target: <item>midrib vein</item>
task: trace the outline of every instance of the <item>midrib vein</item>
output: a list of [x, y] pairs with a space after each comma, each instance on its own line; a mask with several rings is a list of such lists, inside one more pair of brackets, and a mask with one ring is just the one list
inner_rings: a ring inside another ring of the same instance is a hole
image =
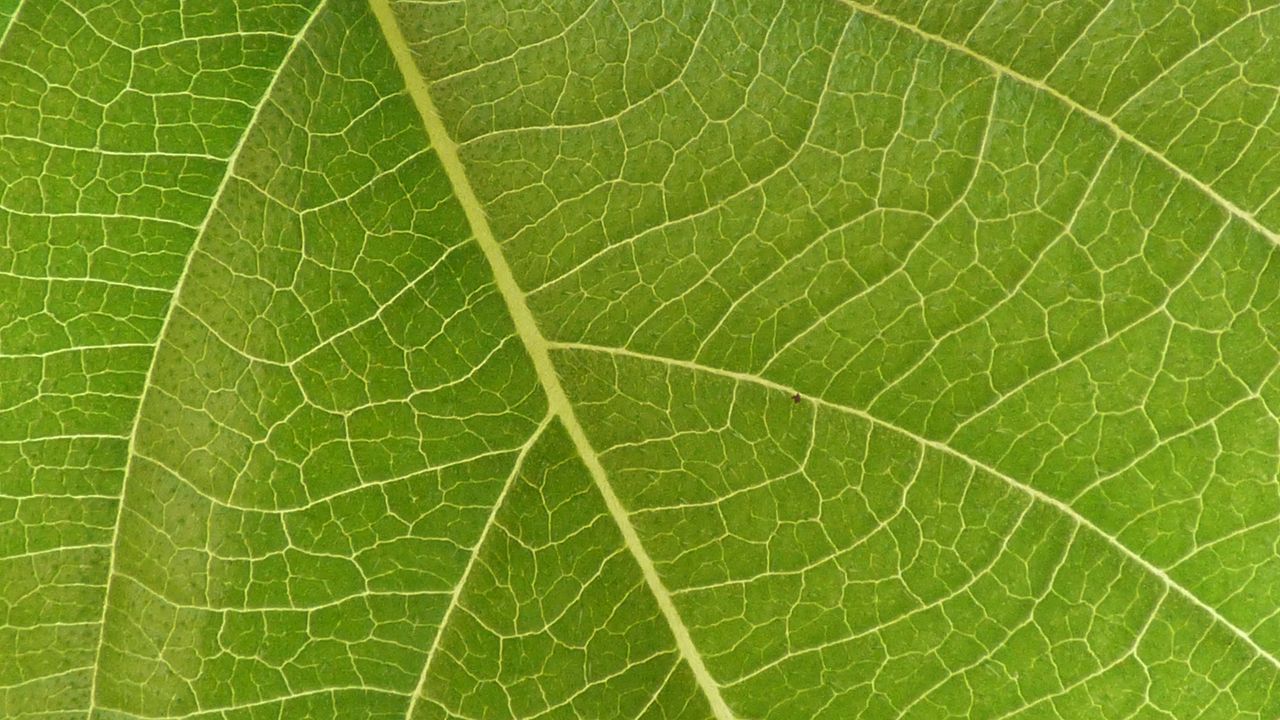
[[447, 131], [434, 105], [425, 79], [419, 71], [388, 0], [368, 0], [404, 79], [407, 90], [421, 116], [430, 141], [464, 211], [472, 231], [488, 262], [516, 329], [532, 361], [548, 401], [550, 411], [563, 423], [621, 535], [627, 548], [639, 566], [646, 584], [670, 628], [681, 656], [689, 668], [718, 720], [737, 720], [721, 696], [719, 687], [708, 671], [651, 558], [643, 546], [626, 510], [612, 488], [599, 458], [591, 445], [559, 380], [558, 374], [550, 358], [549, 346], [527, 304], [525, 294], [516, 281], [459, 158], [457, 145]]
[[276, 72], [267, 86], [244, 127], [243, 131], [227, 160], [226, 168], [212, 197], [204, 218], [195, 230], [194, 238], [185, 258], [162, 322], [142, 385], [142, 389], [130, 430], [126, 453], [126, 460], [110, 544], [108, 569], [93, 670], [90, 687], [90, 698], [86, 717], [91, 718], [97, 706], [97, 685], [105, 642], [105, 622], [113, 583], [118, 576], [115, 569], [120, 531], [128, 481], [133, 466], [142, 411], [152, 384], [157, 361], [193, 261], [205, 232], [234, 173], [235, 167], [248, 139], [257, 123], [263, 107], [269, 102], [284, 71], [314, 22], [329, 0], [320, 0], [312, 13], [293, 38], [289, 47], [281, 59]]
[[1265, 226], [1250, 213], [1219, 193], [1206, 183], [1171, 161], [1157, 150], [1119, 126], [1112, 118], [1084, 105], [1042, 81], [1031, 77], [977, 52], [965, 45], [928, 31], [888, 13], [854, 0], [837, 0], [856, 11], [889, 24], [978, 61], [994, 72], [1008, 77], [1056, 99], [1070, 109], [1083, 115], [1102, 126], [1122, 140], [1136, 147], [1171, 171], [1182, 180], [1195, 186], [1213, 202], [1260, 234], [1280, 246], [1280, 233]]
[[[853, 416], [908, 438], [923, 446], [955, 458], [1002, 481], [1037, 501], [1053, 507], [1079, 525], [1096, 534], [1126, 557], [1160, 580], [1163, 584], [1202, 610], [1245, 643], [1259, 656], [1280, 669], [1280, 659], [1263, 648], [1242, 628], [1234, 624], [1188, 589], [1169, 576], [1167, 572], [1144, 558], [1096, 525], [1070, 505], [993, 467], [943, 442], [931, 439], [858, 408], [817, 397], [804, 396], [815, 405]], [[572, 350], [605, 354], [660, 364], [752, 384], [791, 396], [798, 394], [797, 389], [757, 375], [627, 349], [574, 342], [552, 342], [550, 348], [560, 350]]]

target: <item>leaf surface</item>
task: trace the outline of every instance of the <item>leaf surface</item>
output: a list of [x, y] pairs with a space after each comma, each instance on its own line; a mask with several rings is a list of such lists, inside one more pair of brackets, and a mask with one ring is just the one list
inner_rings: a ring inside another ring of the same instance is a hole
[[1280, 379], [1280, 51], [1280, 8], [1264, 3], [843, 2], [228, 0], [206, 3], [0, 1], [0, 716], [18, 718], [634, 718], [670, 720], [829, 718], [1272, 718], [1280, 716]]

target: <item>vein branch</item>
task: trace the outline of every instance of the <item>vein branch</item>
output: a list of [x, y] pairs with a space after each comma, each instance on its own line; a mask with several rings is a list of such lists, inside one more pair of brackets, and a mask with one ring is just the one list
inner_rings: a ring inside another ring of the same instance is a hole
[[[1080, 526], [1095, 533], [1127, 558], [1161, 581], [1166, 587], [1185, 598], [1243, 641], [1259, 656], [1280, 669], [1280, 659], [1262, 647], [1242, 628], [1229, 620], [1187, 588], [1176, 581], [1162, 568], [1152, 563], [1103, 530], [1069, 504], [1019, 480], [943, 442], [926, 437], [858, 408], [808, 395], [809, 400], [819, 406], [856, 417], [908, 438], [925, 447], [958, 459], [979, 470], [999, 479], [1037, 501], [1053, 507]], [[627, 349], [574, 342], [552, 342], [549, 347], [556, 350], [572, 350], [606, 354], [675, 367], [695, 372], [715, 375], [743, 383], [749, 383], [792, 396], [799, 393], [796, 389], [760, 376]]]
[[95, 651], [94, 670], [90, 684], [90, 699], [86, 717], [92, 717], [94, 709], [98, 706], [98, 681], [106, 636], [105, 627], [113, 581], [117, 578], [116, 561], [119, 550], [120, 527], [123, 516], [128, 483], [137, 449], [137, 442], [143, 409], [153, 384], [153, 379], [161, 347], [166, 337], [200, 242], [217, 210], [221, 198], [230, 183], [236, 165], [258, 120], [263, 108], [268, 104], [286, 68], [328, 1], [320, 0], [294, 37], [288, 49], [280, 61], [276, 72], [256, 105], [227, 161], [226, 168], [200, 225], [195, 228], [194, 238], [185, 258], [162, 322], [148, 368], [142, 382], [142, 393], [139, 399], [129, 434], [125, 465], [110, 544], [109, 559], [102, 614], [99, 620], [99, 635]]
[[857, 12], [891, 24], [926, 40], [940, 45], [978, 61], [994, 72], [1008, 77], [1053, 97], [1072, 110], [1080, 113], [1109, 131], [1120, 139], [1138, 148], [1174, 173], [1178, 178], [1195, 186], [1215, 203], [1232, 215], [1241, 219], [1251, 228], [1274, 243], [1280, 246], [1280, 233], [1265, 226], [1252, 214], [1223, 196], [1206, 183], [1171, 161], [1158, 151], [1120, 126], [1111, 118], [1082, 104], [1043, 81], [1029, 76], [981, 54], [962, 44], [923, 29], [883, 11], [854, 0], [838, 0]]
[[549, 412], [521, 449], [515, 460], [511, 471], [501, 490], [471, 551], [462, 574], [453, 588], [444, 614], [441, 619], [434, 639], [428, 651], [419, 679], [412, 696], [405, 715], [406, 720], [411, 720], [420, 697], [424, 695], [430, 668], [441, 644], [450, 621], [459, 604], [459, 600], [485, 543], [506, 500], [507, 495], [519, 476], [530, 451], [556, 416]]

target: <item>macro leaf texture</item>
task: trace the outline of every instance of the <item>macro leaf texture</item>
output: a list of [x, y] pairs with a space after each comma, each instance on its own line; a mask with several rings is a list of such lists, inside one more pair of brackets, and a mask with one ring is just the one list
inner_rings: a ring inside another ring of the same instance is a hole
[[539, 720], [1280, 719], [1280, 2], [1253, 0], [0, 0], [0, 718]]

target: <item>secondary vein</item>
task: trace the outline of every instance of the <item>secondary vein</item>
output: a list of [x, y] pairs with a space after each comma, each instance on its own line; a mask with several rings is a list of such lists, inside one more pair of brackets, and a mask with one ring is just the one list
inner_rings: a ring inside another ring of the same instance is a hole
[[[817, 397], [808, 397], [816, 405], [856, 417], [908, 438], [923, 446], [955, 458], [1004, 482], [1035, 500], [1053, 507], [1082, 527], [1096, 534], [1130, 560], [1158, 579], [1167, 587], [1185, 598], [1243, 641], [1259, 656], [1280, 669], [1280, 659], [1260, 646], [1245, 630], [1230, 621], [1188, 589], [1169, 576], [1165, 570], [1153, 564], [1106, 532], [1069, 504], [1019, 480], [943, 442], [926, 437], [858, 408]], [[601, 353], [655, 363], [718, 376], [745, 383], [753, 384], [788, 395], [798, 393], [795, 388], [755, 375], [627, 349], [574, 342], [555, 342], [550, 344], [551, 349]]]
[[1072, 110], [1080, 113], [1103, 127], [1122, 140], [1136, 147], [1166, 167], [1182, 180], [1194, 185], [1211, 200], [1229, 213], [1245, 222], [1252, 229], [1280, 246], [1280, 234], [1265, 226], [1250, 213], [1224, 197], [1206, 183], [1171, 161], [1151, 146], [1122, 128], [1111, 118], [1082, 104], [1042, 81], [1026, 75], [979, 53], [962, 44], [925, 30], [885, 12], [854, 0], [838, 0], [857, 12], [887, 23], [978, 61], [996, 73], [1007, 76], [1054, 98]]
[[274, 76], [263, 93], [229, 158], [220, 182], [210, 201], [208, 209], [196, 231], [168, 305], [142, 385], [142, 391], [129, 435], [125, 466], [112, 534], [103, 609], [99, 624], [99, 636], [95, 652], [94, 670], [90, 685], [90, 700], [86, 717], [91, 717], [97, 704], [98, 680], [105, 641], [105, 623], [113, 579], [117, 577], [116, 560], [127, 485], [136, 453], [137, 436], [143, 409], [152, 381], [160, 348], [166, 336], [201, 239], [217, 210], [218, 204], [234, 173], [234, 169], [263, 108], [269, 101], [283, 73], [316, 19], [327, 4], [327, 0], [321, 0], [294, 37], [288, 49], [282, 58]]
[[518, 478], [530, 451], [556, 416], [549, 412], [540, 425], [532, 434], [515, 459], [512, 469], [500, 492], [472, 549], [462, 574], [452, 589], [445, 613], [442, 617], [434, 639], [428, 650], [419, 679], [409, 703], [405, 716], [406, 720], [411, 720], [419, 698], [423, 696], [430, 668], [441, 643], [449, 623], [459, 603], [459, 599], [466, 585], [478, 558], [511, 488]]

